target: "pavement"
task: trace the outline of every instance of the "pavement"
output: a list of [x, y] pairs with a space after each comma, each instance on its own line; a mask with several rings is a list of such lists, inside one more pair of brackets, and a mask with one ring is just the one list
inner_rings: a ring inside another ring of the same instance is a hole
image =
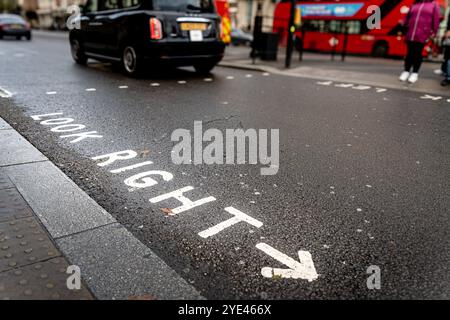
[[450, 87], [441, 87], [440, 83], [444, 78], [440, 75], [434, 72], [440, 69], [442, 60], [437, 57], [432, 60], [424, 62], [420, 74], [420, 81], [414, 84], [400, 82], [398, 78], [403, 68], [403, 61], [399, 59], [389, 59], [347, 55], [342, 62], [340, 53], [336, 53], [333, 60], [331, 53], [320, 53], [304, 52], [302, 61], [300, 61], [298, 52], [293, 52], [291, 68], [285, 69], [285, 52], [286, 48], [280, 47], [278, 53], [278, 57], [277, 61], [264, 61], [258, 58], [254, 61], [249, 58], [250, 48], [245, 46], [228, 46], [227, 54], [221, 65], [229, 67], [244, 68], [250, 70], [255, 70], [269, 72], [294, 77], [337, 81], [362, 84], [374, 86], [381, 86], [389, 88], [417, 92], [428, 93], [440, 95], [448, 95], [450, 91]]
[[[296, 76], [274, 69], [254, 70], [218, 67], [207, 77], [197, 75], [192, 69], [150, 70], [147, 76], [140, 79], [127, 78], [108, 64], [92, 62], [85, 68], [72, 62], [65, 38], [35, 35], [33, 42], [0, 41], [0, 53], [3, 63], [0, 67], [0, 116], [45, 158], [14, 170], [15, 165], [8, 164], [6, 173], [54, 240], [55, 246], [69, 262], [80, 267], [83, 280], [94, 297], [102, 299], [126, 299], [130, 297], [233, 299], [450, 299], [449, 175], [450, 171], [449, 93], [391, 87], [389, 82], [359, 82], [354, 79]], [[193, 130], [194, 120], [202, 120], [204, 129], [280, 129], [280, 161], [278, 174], [262, 177], [259, 165], [177, 165], [170, 161], [174, 143], [169, 136], [177, 129]], [[173, 192], [181, 189], [189, 200], [201, 202], [176, 215], [172, 214], [184, 198], [172, 198]], [[367, 288], [368, 272], [375, 266], [381, 270], [381, 290]], [[65, 188], [52, 183], [64, 179], [84, 200], [56, 192]], [[236, 222], [231, 207], [255, 219]], [[104, 164], [106, 160], [119, 151], [123, 159]], [[376, 69], [391, 68], [393, 63], [383, 60]], [[153, 260], [163, 271], [153, 268]]]
[[[178, 276], [150, 250], [142, 244], [91, 198], [81, 190], [43, 155], [2, 119], [0, 118], [0, 209], [0, 300], [89, 300], [97, 298], [102, 299], [197, 299], [201, 297], [193, 288]], [[74, 280], [75, 272], [79, 272], [79, 280]]]

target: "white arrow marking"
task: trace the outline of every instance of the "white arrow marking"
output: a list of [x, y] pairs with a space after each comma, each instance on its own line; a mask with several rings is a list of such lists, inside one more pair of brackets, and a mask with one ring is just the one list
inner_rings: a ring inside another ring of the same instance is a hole
[[307, 280], [311, 282], [317, 279], [318, 277], [310, 252], [306, 251], [298, 251], [299, 261], [295, 260], [270, 246], [264, 243], [259, 243], [255, 246], [257, 248], [273, 258], [286, 265], [290, 269], [285, 269], [266, 267], [262, 268], [261, 271], [262, 276], [269, 278], [277, 277], [297, 279], [303, 279]]
[[434, 96], [426, 94], [425, 95], [420, 97], [422, 99], [428, 100], [427, 99], [435, 101], [440, 100], [443, 98], [440, 96]]

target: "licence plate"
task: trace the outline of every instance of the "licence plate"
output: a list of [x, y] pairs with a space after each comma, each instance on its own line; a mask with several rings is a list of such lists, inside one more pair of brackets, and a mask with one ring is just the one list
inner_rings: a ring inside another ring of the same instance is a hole
[[189, 31], [190, 40], [193, 42], [199, 42], [203, 41], [203, 32], [200, 30], [193, 30]]
[[207, 24], [205, 23], [196, 23], [188, 22], [184, 22], [180, 24], [181, 30], [185, 31], [198, 30], [204, 31], [207, 27]]
[[22, 26], [20, 25], [10, 25], [10, 28], [13, 29], [22, 29]]

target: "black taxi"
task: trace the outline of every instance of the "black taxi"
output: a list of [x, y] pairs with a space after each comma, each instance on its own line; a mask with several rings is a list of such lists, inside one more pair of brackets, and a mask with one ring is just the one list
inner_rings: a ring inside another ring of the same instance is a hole
[[89, 0], [81, 8], [81, 16], [70, 32], [69, 36], [72, 56], [77, 63], [85, 64], [89, 58], [120, 63], [127, 74], [136, 75], [155, 66], [167, 65], [176, 66], [193, 66], [199, 73], [209, 73], [222, 58], [224, 54], [225, 46], [221, 39], [221, 18], [216, 12], [213, 0]]

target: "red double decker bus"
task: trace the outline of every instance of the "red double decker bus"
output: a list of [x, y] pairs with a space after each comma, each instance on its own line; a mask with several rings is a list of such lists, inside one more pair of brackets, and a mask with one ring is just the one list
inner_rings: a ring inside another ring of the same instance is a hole
[[[374, 0], [368, 1], [358, 0], [312, 1], [296, 1], [301, 13], [303, 34], [297, 31], [296, 37], [304, 36], [303, 42], [304, 50], [326, 52], [334, 51], [338, 52], [343, 51], [345, 32], [347, 33], [346, 51], [351, 54], [356, 54], [380, 56], [403, 56], [407, 52], [400, 22], [405, 18], [414, 0]], [[273, 26], [274, 32], [280, 33], [282, 41], [286, 42], [288, 21], [290, 12], [290, 0], [284, 0], [276, 6]], [[367, 20], [373, 12], [367, 9], [374, 4], [379, 7], [381, 18], [381, 29], [370, 29], [367, 25]], [[439, 0], [441, 11], [441, 18], [444, 18], [447, 5], [445, 0]], [[434, 43], [430, 41], [425, 50], [429, 53], [436, 49]]]

